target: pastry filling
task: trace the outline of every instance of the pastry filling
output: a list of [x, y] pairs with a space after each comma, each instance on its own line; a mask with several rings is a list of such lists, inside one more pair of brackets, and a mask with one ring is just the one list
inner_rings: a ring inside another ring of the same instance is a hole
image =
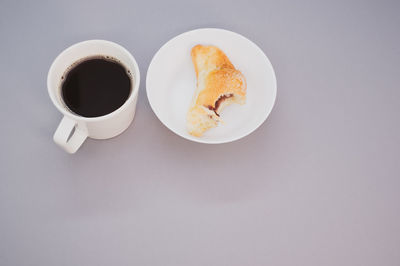
[[215, 107], [214, 107], [210, 105], [209, 104], [208, 109], [214, 111], [214, 112], [218, 117], [219, 115], [216, 111], [219, 107], [221, 103], [225, 100], [234, 96], [233, 94], [226, 94], [228, 95], [223, 95], [218, 98], [218, 99], [215, 103]]

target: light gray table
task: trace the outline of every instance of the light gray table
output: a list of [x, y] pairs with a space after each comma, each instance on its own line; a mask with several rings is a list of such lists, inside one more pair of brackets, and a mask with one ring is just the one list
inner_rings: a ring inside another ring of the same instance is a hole
[[[155, 266], [222, 266], [377, 265], [400, 266], [400, 24], [400, 1], [240, 1], [91, 1], [2, 1], [0, 5], [0, 116], [1, 120], [0, 183], [0, 266], [7, 266], [92, 266], [148, 265]], [[75, 156], [66, 154], [52, 142], [52, 136], [62, 116], [50, 102], [45, 82], [48, 69], [55, 56], [69, 45], [82, 40], [97, 38], [114, 41], [126, 47], [137, 58], [144, 82], [149, 61], [163, 43], [180, 33], [201, 27], [220, 27], [240, 33], [252, 40], [265, 51], [275, 68], [278, 82], [278, 99], [271, 116], [257, 131], [240, 141], [223, 145], [201, 145], [181, 139], [161, 124], [151, 110], [145, 92], [145, 82], [141, 83], [137, 115], [131, 127], [119, 137], [106, 141], [87, 140]]]

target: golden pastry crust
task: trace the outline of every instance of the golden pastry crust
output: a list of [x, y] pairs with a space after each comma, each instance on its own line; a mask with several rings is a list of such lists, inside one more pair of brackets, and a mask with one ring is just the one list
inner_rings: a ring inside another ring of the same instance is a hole
[[246, 91], [245, 81], [242, 74], [238, 70], [229, 68], [221, 68], [223, 69], [212, 70], [207, 76], [205, 82], [205, 88], [199, 94], [196, 101], [196, 105], [211, 106], [215, 109], [215, 104], [219, 98], [223, 95], [235, 94], [240, 96], [245, 97]]
[[201, 136], [207, 130], [218, 125], [221, 120], [219, 114], [223, 108], [232, 103], [244, 104], [246, 97], [246, 80], [242, 73], [234, 67], [226, 55], [218, 48], [214, 46], [209, 46], [197, 45], [192, 48], [191, 54], [197, 78], [197, 87], [187, 117], [187, 125], [189, 133], [195, 136]]
[[197, 45], [192, 48], [191, 53], [192, 60], [195, 68], [196, 76], [198, 79], [199, 70], [207, 70], [219, 68], [228, 68], [235, 69], [234, 67], [228, 58], [220, 49], [215, 46], [209, 46]]

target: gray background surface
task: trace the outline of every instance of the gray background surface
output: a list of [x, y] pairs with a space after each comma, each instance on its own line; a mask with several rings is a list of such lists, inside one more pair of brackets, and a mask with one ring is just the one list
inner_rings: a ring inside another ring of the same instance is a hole
[[[1, 121], [0, 180], [0, 266], [36, 265], [97, 265], [200, 265], [258, 266], [265, 265], [375, 265], [400, 266], [400, 89], [399, 1], [207, 1], [47, 1], [8, 1], [0, 0], [0, 117]], [[145, 83], [141, 84], [137, 115], [131, 127], [119, 137], [105, 141], [87, 140], [76, 155], [68, 155], [52, 142], [52, 136], [61, 118], [48, 96], [45, 82], [48, 69], [55, 56], [68, 46], [79, 41], [96, 38], [114, 41], [126, 47], [137, 58], [144, 82], [150, 59], [163, 43], [180, 33], [201, 27], [220, 27], [243, 34], [261, 47], [274, 65], [278, 82], [278, 96], [275, 108], [266, 122], [254, 133], [237, 142], [217, 146], [192, 143], [177, 136], [161, 124], [153, 113], [146, 98]]]

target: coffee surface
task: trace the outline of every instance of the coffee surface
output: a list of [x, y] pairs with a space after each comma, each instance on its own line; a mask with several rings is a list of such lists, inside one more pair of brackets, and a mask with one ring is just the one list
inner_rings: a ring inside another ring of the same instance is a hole
[[61, 85], [62, 97], [64, 102], [69, 109], [76, 114], [85, 117], [96, 117], [106, 115], [116, 110], [124, 104], [130, 95], [133, 81], [130, 73], [123, 65], [115, 60], [105, 57], [100, 56], [85, 59], [73, 65], [64, 75]]

